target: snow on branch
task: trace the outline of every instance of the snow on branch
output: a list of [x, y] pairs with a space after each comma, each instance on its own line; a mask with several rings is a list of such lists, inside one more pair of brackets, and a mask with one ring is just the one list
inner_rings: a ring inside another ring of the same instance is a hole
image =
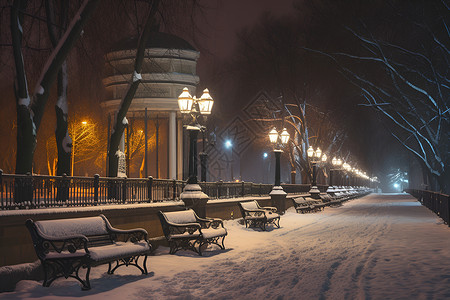
[[141, 74], [136, 72], [137, 71], [134, 71], [133, 76], [133, 82], [140, 81], [142, 80], [142, 76]]

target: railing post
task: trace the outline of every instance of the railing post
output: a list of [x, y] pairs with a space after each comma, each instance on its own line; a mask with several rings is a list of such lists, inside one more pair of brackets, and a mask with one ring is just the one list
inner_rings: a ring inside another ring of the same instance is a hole
[[221, 180], [217, 182], [216, 181], [217, 194], [217, 198], [220, 199], [221, 197], [221, 188], [223, 181]]
[[94, 177], [94, 205], [97, 205], [98, 203], [99, 187], [99, 174], [95, 174]]
[[447, 196], [445, 200], [446, 200], [447, 210], [447, 223], [450, 228], [450, 196]]
[[241, 197], [244, 197], [245, 195], [245, 183], [246, 182], [242, 181], [241, 186]]
[[152, 202], [152, 192], [153, 178], [152, 176], [148, 176], [147, 186], [148, 202]]
[[176, 200], [177, 194], [176, 184], [176, 180], [174, 178], [173, 180], [173, 195], [172, 200]]
[[123, 178], [122, 187], [122, 202], [125, 203], [127, 199], [127, 178], [125, 178], [127, 177]]
[[27, 192], [26, 195], [26, 200], [30, 202], [28, 203], [31, 205], [33, 201], [33, 182], [32, 173], [30, 172], [29, 171], [26, 175], [26, 180], [25, 184], [26, 186], [25, 188]]

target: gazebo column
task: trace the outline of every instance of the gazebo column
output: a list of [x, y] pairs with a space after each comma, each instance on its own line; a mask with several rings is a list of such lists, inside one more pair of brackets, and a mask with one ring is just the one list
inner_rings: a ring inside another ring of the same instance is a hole
[[170, 111], [169, 114], [169, 178], [172, 179], [177, 179], [177, 147], [177, 143], [176, 126], [177, 128], [176, 119], [176, 112], [174, 111]]
[[182, 120], [180, 119], [178, 120], [177, 121], [177, 159], [177, 179], [183, 180], [183, 129]]

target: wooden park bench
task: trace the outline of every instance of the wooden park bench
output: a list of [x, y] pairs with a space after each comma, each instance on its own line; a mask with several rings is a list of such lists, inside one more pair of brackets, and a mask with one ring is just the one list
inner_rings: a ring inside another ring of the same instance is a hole
[[297, 213], [305, 213], [309, 212], [314, 211], [315, 207], [310, 203], [306, 201], [304, 197], [298, 197], [296, 198], [291, 198], [293, 203], [294, 208], [295, 208]]
[[302, 197], [298, 197], [296, 198], [292, 198], [292, 201], [297, 213], [315, 212], [318, 211], [323, 210], [324, 208], [327, 204], [317, 199], [308, 198]]
[[280, 228], [279, 221], [281, 216], [275, 212], [278, 210], [274, 207], [260, 207], [256, 199], [251, 201], [243, 202], [238, 202], [240, 208], [241, 214], [245, 223], [246, 227], [259, 227], [265, 231], [266, 229], [266, 224], [272, 224], [279, 228]]
[[342, 204], [343, 200], [339, 199], [341, 198], [334, 197], [329, 194], [321, 194], [319, 195], [323, 202], [326, 203], [327, 206], [338, 206]]
[[163, 231], [170, 248], [170, 254], [174, 254], [179, 250], [191, 250], [202, 256], [202, 247], [209, 244], [214, 244], [218, 246], [222, 249], [225, 249], [224, 243], [224, 239], [227, 234], [227, 230], [224, 228], [222, 219], [202, 218], [198, 217], [196, 213], [191, 209], [183, 211], [167, 212], [159, 211], [158, 215], [162, 226]]
[[[31, 235], [35, 251], [43, 266], [44, 272], [44, 279], [43, 286], [48, 287], [56, 279], [60, 277], [71, 277], [77, 279], [82, 285], [83, 290], [91, 289], [89, 278], [91, 267], [109, 263], [107, 274], [113, 274], [118, 267], [131, 265], [136, 267], [144, 274], [148, 274], [146, 265], [147, 257], [152, 248], [147, 239], [147, 232], [143, 229], [122, 230], [113, 228], [105, 216], [101, 215], [94, 217], [34, 221], [30, 219], [26, 221], [26, 225]], [[79, 276], [80, 268], [86, 269], [86, 275], [84, 280]], [[137, 263], [140, 256], [144, 257], [142, 267]]]

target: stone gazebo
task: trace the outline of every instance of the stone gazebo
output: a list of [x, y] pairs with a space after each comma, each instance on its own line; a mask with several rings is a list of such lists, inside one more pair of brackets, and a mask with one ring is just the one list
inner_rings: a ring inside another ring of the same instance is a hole
[[[188, 87], [191, 93], [195, 94], [199, 78], [196, 74], [196, 65], [200, 53], [188, 42], [174, 35], [156, 31], [151, 34], [148, 40], [141, 74], [142, 80], [128, 111], [127, 118], [129, 122], [129, 128], [133, 128], [134, 121], [139, 121], [144, 124], [142, 130], [145, 138], [145, 145], [142, 176], [151, 175], [158, 178], [182, 179], [183, 167], [183, 135], [181, 117], [178, 111], [178, 96], [184, 87]], [[131, 37], [118, 42], [111, 51], [106, 54], [104, 85], [106, 90], [106, 98], [101, 104], [108, 116], [108, 120], [113, 120], [128, 86], [133, 70], [138, 37]], [[121, 143], [121, 152], [125, 152], [125, 143]]]

